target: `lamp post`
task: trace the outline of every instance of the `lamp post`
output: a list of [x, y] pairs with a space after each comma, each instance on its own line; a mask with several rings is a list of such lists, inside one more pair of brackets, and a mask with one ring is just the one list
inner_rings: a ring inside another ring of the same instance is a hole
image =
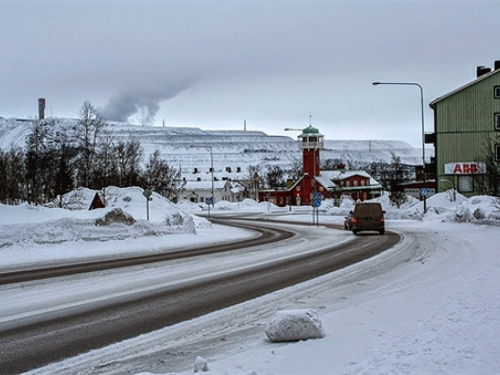
[[[421, 113], [422, 149], [423, 176], [423, 185], [426, 189], [426, 181], [425, 158], [425, 137], [424, 114], [424, 108], [423, 89], [421, 85], [417, 83], [413, 82], [373, 82], [372, 84], [373, 86], [384, 85], [398, 85], [413, 86], [417, 86], [420, 90]], [[424, 213], [426, 213], [426, 194], [421, 194], [423, 195], [423, 199]]]
[[195, 147], [203, 148], [207, 148], [210, 150], [211, 170], [211, 194], [212, 206], [214, 206], [214, 176], [213, 157], [213, 151], [211, 146], [201, 145], [191, 145], [190, 148], [197, 148]]

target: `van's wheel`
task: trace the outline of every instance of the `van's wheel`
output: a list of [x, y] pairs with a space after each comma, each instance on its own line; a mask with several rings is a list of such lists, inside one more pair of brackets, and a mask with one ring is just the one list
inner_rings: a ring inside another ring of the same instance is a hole
[[357, 235], [358, 232], [355, 230], [354, 230], [351, 232], [355, 235]]
[[383, 230], [381, 230], [379, 231], [380, 235], [384, 235], [385, 231]]

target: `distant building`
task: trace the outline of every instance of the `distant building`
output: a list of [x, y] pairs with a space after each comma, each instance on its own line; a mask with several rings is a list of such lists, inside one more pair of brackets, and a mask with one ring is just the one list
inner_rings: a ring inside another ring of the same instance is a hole
[[454, 188], [466, 196], [476, 195], [476, 181], [479, 175], [484, 173], [485, 165], [482, 161], [488, 152], [493, 152], [496, 157], [496, 162], [500, 162], [500, 61], [495, 61], [493, 70], [482, 66], [477, 67], [475, 80], [431, 102], [430, 106], [434, 111], [434, 133], [425, 135], [425, 142], [434, 145], [435, 151], [435, 157], [426, 168], [435, 171], [436, 185], [436, 192], [442, 192]]
[[423, 180], [414, 181], [403, 183], [399, 185], [400, 190], [408, 196], [411, 196], [417, 199], [423, 200], [422, 189], [425, 189], [426, 193], [426, 199], [434, 195], [435, 195], [435, 184], [434, 180], [428, 181], [424, 184]]
[[309, 126], [302, 131], [298, 138], [298, 146], [303, 155], [303, 175], [299, 179], [288, 186], [287, 189], [279, 190], [270, 189], [266, 190], [259, 190], [258, 195], [258, 201], [269, 201], [279, 206], [294, 205], [292, 206], [313, 205], [319, 201], [328, 198], [338, 199], [342, 195], [347, 195], [356, 200], [367, 200], [381, 195], [383, 191], [383, 187], [364, 171], [346, 172], [342, 170], [330, 171], [320, 171], [320, 151], [323, 147], [324, 141], [324, 137], [316, 128]]
[[[211, 180], [201, 180], [197, 181], [187, 181], [180, 191], [179, 198], [180, 200], [187, 199], [194, 203], [205, 203], [207, 199], [212, 197], [212, 184]], [[221, 181], [214, 181], [213, 184], [214, 203], [221, 201], [237, 202], [242, 200], [243, 196], [242, 197], [243, 188], [238, 183], [227, 180]]]

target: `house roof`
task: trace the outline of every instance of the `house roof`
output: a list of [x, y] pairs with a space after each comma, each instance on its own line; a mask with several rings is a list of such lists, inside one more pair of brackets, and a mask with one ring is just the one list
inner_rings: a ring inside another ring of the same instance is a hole
[[[369, 183], [368, 187], [378, 187], [382, 185], [365, 171], [346, 171], [344, 172], [340, 170], [333, 170], [331, 171], [321, 171], [321, 175], [331, 180], [335, 180], [340, 181], [347, 179], [354, 176], [360, 176], [369, 179], [370, 183]], [[333, 186], [336, 186], [335, 182]]]
[[434, 110], [436, 104], [449, 97], [465, 89], [474, 85], [479, 82], [492, 76], [500, 72], [500, 69], [497, 69], [483, 75], [477, 78], [473, 81], [450, 92], [440, 97], [429, 103], [429, 106]]
[[[340, 181], [349, 178], [353, 176], [361, 176], [369, 179], [370, 183], [366, 186], [364, 188], [368, 189], [376, 187], [381, 187], [381, 184], [368, 174], [364, 171], [350, 171], [344, 172], [340, 170], [328, 170], [326, 171], [320, 171], [319, 175], [315, 177], [316, 181], [327, 190], [330, 191], [335, 188], [339, 186], [335, 181]], [[299, 184], [303, 177], [301, 177], [287, 190], [292, 190]], [[358, 186], [357, 189], [361, 188], [361, 186]], [[342, 188], [345, 189], [345, 187]]]
[[316, 176], [316, 181], [327, 190], [331, 190], [336, 187], [337, 187], [337, 184], [336, 184], [327, 176], [323, 174], [318, 175], [320, 176]]
[[[201, 181], [187, 181], [185, 185], [183, 186], [183, 190], [211, 190], [212, 188], [212, 181], [203, 180]], [[225, 180], [226, 181], [214, 181], [214, 190], [218, 190], [223, 189], [228, 183], [230, 187], [232, 187], [231, 183], [229, 181]]]

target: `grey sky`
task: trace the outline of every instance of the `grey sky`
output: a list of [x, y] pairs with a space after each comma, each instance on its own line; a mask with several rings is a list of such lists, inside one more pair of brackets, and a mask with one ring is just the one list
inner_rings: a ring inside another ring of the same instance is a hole
[[158, 125], [199, 127], [203, 129], [224, 129], [241, 130], [246, 119], [247, 130], [261, 130], [269, 134], [298, 135], [282, 131], [285, 127], [305, 128], [312, 114], [312, 123], [329, 139], [391, 139], [404, 140], [417, 147], [421, 144], [420, 93], [417, 87], [387, 86], [372, 87], [372, 81], [401, 82], [418, 82], [424, 89], [426, 131], [432, 131], [432, 112], [428, 107], [429, 102], [475, 79], [476, 65], [491, 65], [500, 58], [498, 15], [500, 11], [500, 1], [243, 1], [0, 1], [0, 73], [0, 116], [32, 118], [37, 117], [37, 98], [45, 97], [47, 101], [46, 116], [78, 117], [80, 108], [87, 98], [109, 119], [122, 120], [131, 115], [132, 122], [149, 120]]

